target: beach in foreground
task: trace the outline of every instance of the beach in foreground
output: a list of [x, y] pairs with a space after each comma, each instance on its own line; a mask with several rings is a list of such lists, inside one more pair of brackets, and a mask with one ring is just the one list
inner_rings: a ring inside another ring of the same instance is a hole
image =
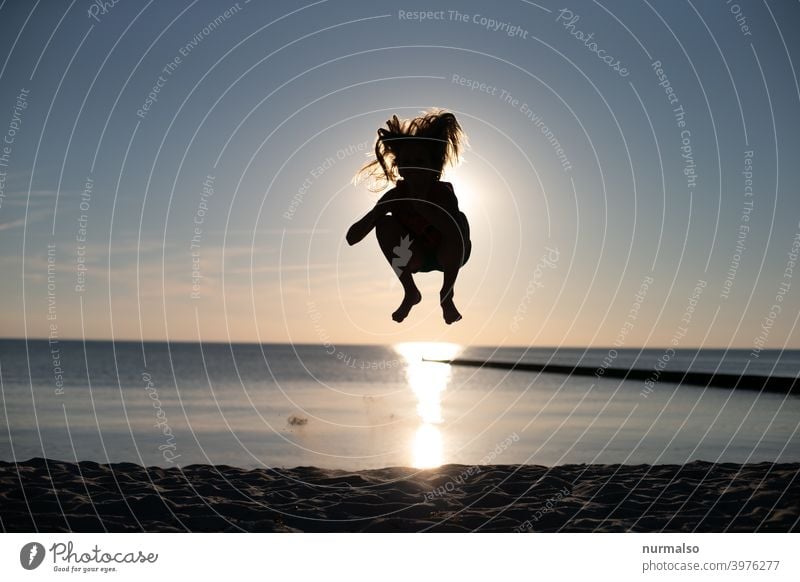
[[697, 461], [681, 465], [564, 465], [550, 468], [536, 465], [445, 466], [426, 470], [394, 468], [353, 472], [302, 467], [291, 469], [240, 469], [223, 465], [193, 465], [173, 468], [143, 467], [132, 463], [99, 464], [92, 462], [71, 463], [37, 458], [19, 463], [0, 462], [0, 522], [5, 532], [202, 531], [415, 532], [419, 531], [566, 532], [784, 532], [800, 530], [800, 464], [719, 464]]

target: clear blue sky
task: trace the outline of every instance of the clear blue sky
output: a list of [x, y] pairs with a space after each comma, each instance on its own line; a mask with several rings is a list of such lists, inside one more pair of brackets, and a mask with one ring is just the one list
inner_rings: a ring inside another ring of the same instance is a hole
[[[795, 2], [504, 2], [412, 3], [382, 2], [119, 2], [102, 10], [92, 2], [29, 2], [7, 0], [0, 5], [0, 133], [9, 140], [0, 156], [0, 335], [8, 337], [58, 337], [356, 343], [443, 340], [464, 344], [638, 346], [799, 347], [800, 267], [787, 271], [800, 220], [798, 41], [800, 6]], [[412, 116], [431, 106], [455, 111], [471, 141], [462, 164], [447, 174], [472, 224], [473, 252], [457, 283], [456, 299], [465, 319], [445, 327], [436, 301], [440, 274], [419, 276], [424, 301], [401, 326], [389, 319], [402, 294], [373, 237], [352, 248], [343, 241], [347, 227], [372, 206], [377, 196], [350, 182], [386, 118]], [[414, 12], [433, 11], [420, 21]]]

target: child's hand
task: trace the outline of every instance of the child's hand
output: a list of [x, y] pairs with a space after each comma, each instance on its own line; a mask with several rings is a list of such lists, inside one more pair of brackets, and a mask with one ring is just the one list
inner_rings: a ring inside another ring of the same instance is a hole
[[351, 246], [357, 243], [361, 238], [357, 236], [357, 223], [355, 223], [348, 230], [346, 235], [346, 239], [347, 243]]
[[366, 225], [362, 219], [352, 225], [349, 229], [346, 235], [346, 240], [350, 246], [354, 245], [363, 240], [372, 229], [372, 225]]

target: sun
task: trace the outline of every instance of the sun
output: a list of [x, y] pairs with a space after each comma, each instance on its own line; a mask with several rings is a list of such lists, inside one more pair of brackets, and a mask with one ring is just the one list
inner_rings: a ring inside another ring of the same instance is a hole
[[458, 200], [460, 209], [467, 214], [478, 211], [481, 207], [480, 200], [480, 187], [478, 183], [470, 174], [470, 172], [461, 166], [448, 170], [444, 178], [444, 180], [452, 183], [454, 191]]

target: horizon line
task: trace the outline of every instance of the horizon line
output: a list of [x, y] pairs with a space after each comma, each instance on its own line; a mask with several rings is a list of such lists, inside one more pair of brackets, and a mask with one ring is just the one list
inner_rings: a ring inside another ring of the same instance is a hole
[[[563, 349], [610, 350], [663, 350], [672, 349], [676, 351], [687, 350], [711, 350], [740, 351], [753, 350], [753, 347], [698, 346], [694, 345], [677, 347], [667, 346], [657, 346], [647, 347], [639, 345], [617, 347], [612, 345], [608, 346], [565, 345], [561, 346], [545, 345], [506, 345], [500, 346], [496, 344], [462, 344], [458, 342], [449, 341], [404, 340], [391, 343], [363, 343], [331, 342], [330, 345], [353, 346], [363, 347], [367, 346], [388, 347], [402, 343], [453, 343], [466, 348], [499, 348], [546, 349], [559, 350]], [[241, 340], [232, 341], [224, 340], [172, 339], [90, 338], [71, 337], [67, 338], [29, 337], [8, 337], [0, 336], [0, 341], [18, 341], [75, 342], [104, 342], [150, 344], [159, 343], [188, 344], [254, 345], [287, 345], [310, 346], [324, 346], [324, 343], [299, 341], [292, 342], [280, 341], [265, 341], [261, 342]], [[766, 347], [758, 350], [759, 352], [770, 351], [800, 351], [800, 347]]]

